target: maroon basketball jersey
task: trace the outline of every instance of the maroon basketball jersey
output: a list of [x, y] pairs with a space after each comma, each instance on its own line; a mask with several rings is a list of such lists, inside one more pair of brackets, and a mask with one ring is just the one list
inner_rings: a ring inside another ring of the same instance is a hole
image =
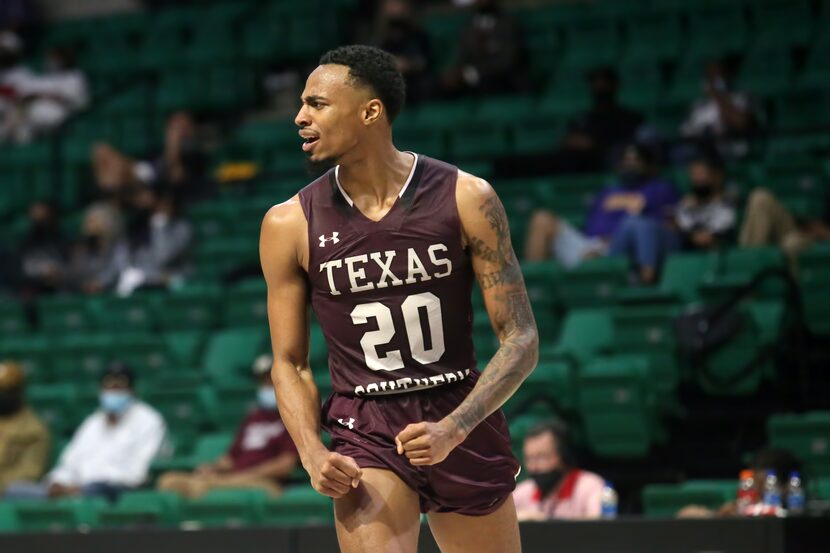
[[412, 170], [394, 205], [380, 221], [372, 221], [360, 212], [339, 183], [337, 167], [300, 191], [300, 199], [308, 224], [310, 254], [308, 267], [312, 306], [327, 342], [332, 383], [335, 392], [351, 395], [370, 395], [399, 393], [437, 386], [466, 378], [476, 367], [472, 338], [471, 286], [473, 274], [468, 253], [462, 247], [461, 225], [455, 197], [458, 168], [418, 154]]

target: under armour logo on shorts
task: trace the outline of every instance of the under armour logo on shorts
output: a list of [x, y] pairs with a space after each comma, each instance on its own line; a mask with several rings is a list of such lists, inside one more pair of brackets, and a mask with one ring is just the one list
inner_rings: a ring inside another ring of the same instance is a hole
[[337, 418], [338, 422], [342, 425], [347, 427], [351, 430], [355, 429], [354, 428], [355, 419], [354, 418], [350, 418], [347, 422], [340, 418]]
[[319, 247], [325, 247], [327, 242], [332, 242], [336, 244], [340, 241], [338, 236], [340, 232], [334, 231], [330, 237], [326, 237], [325, 235], [319, 235]]

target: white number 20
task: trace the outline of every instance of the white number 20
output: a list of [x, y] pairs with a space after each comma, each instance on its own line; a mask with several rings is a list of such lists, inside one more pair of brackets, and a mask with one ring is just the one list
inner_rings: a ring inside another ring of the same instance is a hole
[[[433, 363], [439, 360], [445, 352], [445, 347], [440, 300], [432, 293], [427, 292], [408, 296], [400, 306], [404, 319], [406, 332], [412, 357], [421, 364]], [[382, 357], [378, 355], [377, 346], [389, 343], [396, 334], [391, 310], [385, 305], [379, 302], [371, 302], [357, 305], [351, 312], [352, 321], [356, 325], [366, 324], [371, 316], [377, 320], [378, 329], [364, 334], [360, 342], [366, 361], [367, 367], [373, 370], [394, 371], [404, 367], [400, 350], [389, 351]], [[421, 309], [425, 308], [431, 341], [431, 347], [426, 349], [420, 314]]]

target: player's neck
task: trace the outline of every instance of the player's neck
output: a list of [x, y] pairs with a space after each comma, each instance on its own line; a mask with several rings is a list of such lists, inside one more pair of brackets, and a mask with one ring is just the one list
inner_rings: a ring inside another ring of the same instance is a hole
[[397, 194], [404, 185], [411, 171], [414, 160], [411, 154], [399, 151], [389, 142], [382, 148], [374, 148], [350, 161], [340, 164], [339, 173], [339, 179], [340, 183], [350, 196], [363, 195], [370, 195], [375, 197], [380, 201]]

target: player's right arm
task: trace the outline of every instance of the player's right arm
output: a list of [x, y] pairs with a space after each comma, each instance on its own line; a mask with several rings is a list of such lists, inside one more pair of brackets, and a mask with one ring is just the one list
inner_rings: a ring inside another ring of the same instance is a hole
[[308, 285], [303, 260], [307, 251], [307, 223], [297, 196], [270, 209], [263, 221], [260, 239], [260, 259], [268, 290], [267, 306], [273, 354], [272, 377], [281, 417], [298, 450], [302, 464], [310, 476], [313, 487], [322, 494], [336, 498], [341, 497], [358, 484], [361, 472], [354, 459], [328, 451], [320, 438], [320, 399], [309, 365]]

